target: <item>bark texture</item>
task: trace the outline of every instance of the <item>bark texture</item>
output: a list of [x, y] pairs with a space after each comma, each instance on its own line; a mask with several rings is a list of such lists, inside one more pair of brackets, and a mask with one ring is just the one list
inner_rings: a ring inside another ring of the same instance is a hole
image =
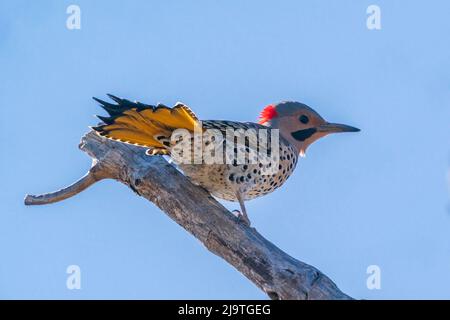
[[139, 195], [154, 203], [173, 220], [203, 243], [208, 250], [224, 259], [273, 299], [352, 299], [339, 290], [332, 280], [314, 267], [293, 258], [266, 239], [254, 229], [239, 223], [237, 218], [213, 198], [206, 190], [194, 185], [172, 165], [160, 156], [150, 157], [145, 155], [144, 149], [101, 138], [92, 131], [83, 137], [79, 147], [92, 158], [92, 167], [84, 177], [67, 188], [51, 193], [37, 196], [27, 195], [25, 199], [25, 205], [40, 205], [60, 201], [75, 195], [101, 179], [114, 179], [128, 186]]

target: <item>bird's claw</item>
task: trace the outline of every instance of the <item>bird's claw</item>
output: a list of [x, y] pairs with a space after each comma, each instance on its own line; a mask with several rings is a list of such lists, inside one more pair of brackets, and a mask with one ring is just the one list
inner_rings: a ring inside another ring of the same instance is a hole
[[246, 225], [248, 227], [252, 226], [251, 225], [251, 223], [247, 215], [242, 214], [239, 210], [233, 210], [232, 213], [235, 214], [238, 219], [239, 223]]

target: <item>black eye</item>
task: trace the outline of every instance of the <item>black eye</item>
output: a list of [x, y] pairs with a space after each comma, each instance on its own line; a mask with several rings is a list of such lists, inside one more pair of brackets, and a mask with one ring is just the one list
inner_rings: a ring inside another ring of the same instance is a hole
[[301, 115], [299, 118], [299, 121], [304, 124], [307, 124], [309, 122], [309, 118], [305, 115]]

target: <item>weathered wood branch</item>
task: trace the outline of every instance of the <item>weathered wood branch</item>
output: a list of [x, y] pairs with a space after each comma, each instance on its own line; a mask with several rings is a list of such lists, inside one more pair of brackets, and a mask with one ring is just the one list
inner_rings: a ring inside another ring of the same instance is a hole
[[117, 180], [128, 186], [139, 195], [154, 203], [172, 219], [202, 242], [210, 251], [227, 261], [273, 299], [352, 299], [347, 295], [341, 292], [331, 280], [317, 269], [293, 258], [267, 240], [254, 229], [239, 223], [237, 218], [213, 198], [206, 190], [194, 185], [163, 158], [158, 156], [152, 157], [146, 156], [143, 149], [104, 139], [91, 132], [83, 137], [79, 147], [93, 159], [93, 165], [87, 174], [77, 182], [66, 188], [53, 193], [37, 196], [27, 195], [24, 203], [28, 205], [38, 205], [56, 202], [71, 197], [84, 190], [97, 181], [108, 178]]

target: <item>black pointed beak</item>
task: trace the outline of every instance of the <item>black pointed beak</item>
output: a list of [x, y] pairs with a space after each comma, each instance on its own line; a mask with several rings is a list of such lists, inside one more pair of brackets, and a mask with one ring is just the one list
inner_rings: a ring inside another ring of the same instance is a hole
[[333, 123], [326, 123], [317, 127], [317, 132], [333, 133], [350, 132], [358, 132], [361, 130], [360, 129], [348, 125]]

